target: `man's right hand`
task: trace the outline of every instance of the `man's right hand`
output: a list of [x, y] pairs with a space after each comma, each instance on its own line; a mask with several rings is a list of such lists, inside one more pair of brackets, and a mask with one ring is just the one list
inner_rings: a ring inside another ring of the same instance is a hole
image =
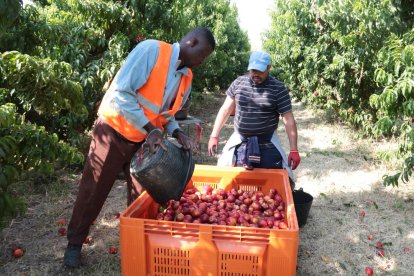
[[161, 130], [157, 128], [155, 128], [151, 130], [148, 135], [145, 142], [149, 148], [149, 152], [152, 153], [154, 153], [157, 147], [160, 146], [162, 147], [166, 152], [167, 148], [163, 141], [163, 136]]
[[213, 137], [211, 135], [208, 143], [208, 151], [210, 155], [211, 156], [215, 156], [217, 154], [218, 142], [218, 137]]

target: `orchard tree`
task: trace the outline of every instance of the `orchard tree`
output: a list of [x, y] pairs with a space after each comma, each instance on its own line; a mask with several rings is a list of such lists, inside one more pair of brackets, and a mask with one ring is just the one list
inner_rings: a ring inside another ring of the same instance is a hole
[[[413, 116], [410, 104], [412, 97], [412, 74], [411, 67], [412, 61], [410, 41], [413, 16], [414, 7], [409, 0], [382, 0], [378, 1], [360, 0], [310, 0], [300, 1], [296, 0], [278, 1], [272, 19], [271, 30], [267, 33], [264, 48], [271, 53], [274, 63], [274, 73], [286, 82], [295, 97], [312, 106], [322, 109], [359, 129], [365, 136], [378, 137], [397, 136], [400, 142], [400, 151], [393, 154], [402, 160], [401, 172], [391, 177], [384, 177], [384, 184], [396, 185], [399, 175], [403, 181], [407, 181], [412, 172], [412, 124], [408, 122]], [[400, 47], [394, 47], [403, 36]], [[403, 55], [405, 61], [399, 61]]]

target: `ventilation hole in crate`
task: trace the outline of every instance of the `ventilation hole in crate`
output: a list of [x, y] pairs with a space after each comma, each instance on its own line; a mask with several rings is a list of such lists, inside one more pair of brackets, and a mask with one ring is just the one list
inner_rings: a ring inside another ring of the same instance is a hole
[[222, 253], [219, 255], [220, 261], [220, 268], [219, 266], [220, 272], [220, 276], [261, 276], [260, 267], [260, 257], [258, 256], [246, 254]]
[[238, 190], [249, 191], [262, 191], [262, 187], [261, 186], [247, 185], [238, 185], [237, 188]]
[[195, 182], [194, 180], [193, 185], [198, 189], [196, 190], [201, 190], [202, 188], [202, 187], [206, 186], [210, 186], [214, 189], [217, 189], [218, 185], [217, 183], [200, 182]]
[[155, 276], [181, 275], [189, 275], [190, 271], [190, 267], [189, 252], [188, 250], [183, 250], [167, 248], [158, 247], [153, 249], [154, 264], [153, 262], [154, 268]]

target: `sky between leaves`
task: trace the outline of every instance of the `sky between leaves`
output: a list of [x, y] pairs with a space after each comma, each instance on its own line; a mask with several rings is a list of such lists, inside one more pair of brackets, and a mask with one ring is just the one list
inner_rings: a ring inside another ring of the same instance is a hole
[[269, 28], [271, 23], [270, 12], [275, 6], [274, 0], [231, 0], [230, 2], [238, 7], [239, 23], [243, 30], [247, 31], [252, 50], [261, 50], [262, 45], [261, 34]]

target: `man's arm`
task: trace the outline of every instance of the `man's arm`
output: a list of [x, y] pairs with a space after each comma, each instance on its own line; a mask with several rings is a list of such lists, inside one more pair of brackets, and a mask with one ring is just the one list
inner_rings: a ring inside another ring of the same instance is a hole
[[213, 156], [217, 153], [218, 141], [218, 139], [220, 131], [232, 112], [235, 108], [235, 99], [229, 96], [227, 96], [216, 117], [213, 129], [211, 133], [209, 142], [208, 146], [208, 150], [209, 154]]
[[293, 114], [290, 110], [290, 112], [287, 112], [281, 115], [282, 117], [283, 122], [285, 126], [286, 133], [287, 133], [290, 146], [290, 150], [298, 150], [297, 145], [297, 131], [296, 122]]
[[290, 167], [291, 166], [293, 170], [296, 169], [300, 162], [300, 158], [297, 145], [297, 131], [296, 122], [292, 112], [290, 112], [292, 111], [281, 114], [282, 118], [288, 138], [290, 146], [290, 151], [288, 159], [288, 163]]
[[159, 50], [159, 43], [154, 40], [148, 40], [138, 44], [129, 54], [114, 78], [104, 98], [104, 100], [110, 103], [114, 109], [118, 111], [126, 121], [140, 131], [146, 131], [149, 133], [153, 128], [152, 124], [148, 125], [149, 121], [143, 110], [137, 102], [138, 100], [136, 91], [146, 83], [152, 70], [158, 56]]

